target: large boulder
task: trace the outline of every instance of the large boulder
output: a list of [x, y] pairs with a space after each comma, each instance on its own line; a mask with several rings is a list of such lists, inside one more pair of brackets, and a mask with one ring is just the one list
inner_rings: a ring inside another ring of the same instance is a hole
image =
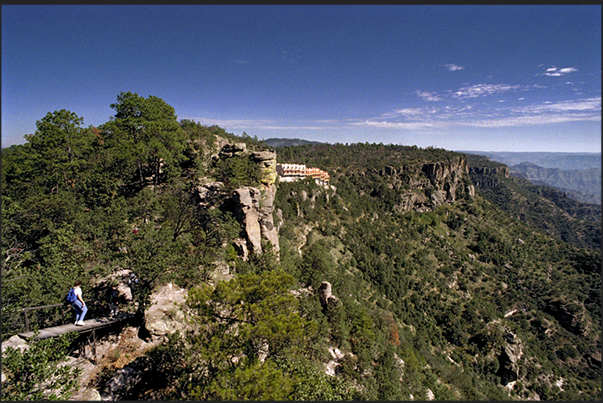
[[277, 163], [276, 158], [276, 151], [255, 151], [250, 153], [251, 160], [258, 164], [260, 168], [262, 175], [261, 179], [261, 183], [268, 186], [274, 184], [278, 175], [276, 168]]
[[181, 306], [184, 304], [187, 294], [187, 290], [170, 283], [156, 289], [151, 295], [151, 304], [145, 312], [145, 328], [152, 337], [164, 337], [171, 333], [178, 332], [184, 333], [188, 326]]
[[29, 348], [28, 342], [17, 335], [14, 335], [7, 340], [1, 343], [1, 349], [3, 354], [7, 347], [11, 347], [19, 350], [22, 352], [27, 349]]
[[317, 291], [320, 301], [323, 306], [332, 305], [336, 304], [340, 300], [332, 294], [332, 287], [331, 283], [327, 281], [323, 281]]

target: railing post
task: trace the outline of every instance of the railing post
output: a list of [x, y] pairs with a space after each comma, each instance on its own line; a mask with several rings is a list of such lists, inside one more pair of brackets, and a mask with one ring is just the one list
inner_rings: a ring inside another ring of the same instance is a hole
[[93, 327], [92, 331], [93, 343], [93, 350], [94, 364], [97, 364], [96, 351], [96, 343], [95, 330]]
[[23, 309], [24, 316], [25, 322], [25, 324], [26, 332], [29, 332], [29, 328], [27, 314], [27, 309]]

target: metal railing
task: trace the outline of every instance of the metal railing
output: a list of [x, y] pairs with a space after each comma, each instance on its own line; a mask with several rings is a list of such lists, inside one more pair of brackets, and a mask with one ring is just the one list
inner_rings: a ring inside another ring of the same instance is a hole
[[[70, 311], [73, 309], [71, 305], [63, 303], [47, 305], [33, 307], [21, 308], [24, 315], [24, 320], [25, 328], [26, 332], [29, 332], [29, 322], [27, 314], [28, 311], [31, 311], [43, 309], [47, 309], [61, 307], [66, 307], [69, 309], [60, 309], [61, 317], [61, 324], [64, 325], [65, 323], [65, 313]], [[97, 299], [91, 299], [86, 301], [87, 304], [99, 301]]]

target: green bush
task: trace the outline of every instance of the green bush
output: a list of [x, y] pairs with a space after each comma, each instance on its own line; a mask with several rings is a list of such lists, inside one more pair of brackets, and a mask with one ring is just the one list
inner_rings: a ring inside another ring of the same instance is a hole
[[34, 341], [29, 338], [29, 347], [22, 352], [12, 347], [6, 347], [1, 364], [2, 372], [7, 378], [2, 384], [2, 400], [22, 401], [27, 400], [68, 400], [74, 389], [78, 386], [81, 369], [62, 364], [66, 359], [69, 347], [78, 334], [74, 332], [68, 332], [56, 338], [51, 338]]

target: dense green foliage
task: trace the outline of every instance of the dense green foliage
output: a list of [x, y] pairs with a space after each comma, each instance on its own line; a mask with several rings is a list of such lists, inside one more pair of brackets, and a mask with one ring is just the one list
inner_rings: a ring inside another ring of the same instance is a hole
[[14, 401], [39, 400], [68, 400], [74, 387], [78, 385], [81, 370], [64, 364], [70, 343], [78, 336], [74, 333], [66, 333], [57, 338], [31, 341], [29, 347], [22, 352], [18, 349], [9, 346], [3, 355], [2, 364], [2, 373], [8, 378], [2, 384], [1, 399]]
[[[100, 127], [81, 128], [82, 119], [67, 110], [44, 116], [26, 144], [2, 149], [2, 294], [3, 340], [23, 330], [20, 308], [61, 302], [72, 281], [82, 278], [85, 298], [94, 296], [94, 280], [123, 268], [134, 270], [143, 283], [135, 296], [144, 310], [153, 287], [170, 281], [189, 290], [185, 311], [192, 330], [150, 350], [146, 357], [150, 367], [144, 380], [128, 399], [243, 400], [426, 400], [431, 394], [438, 400], [601, 399], [600, 346], [600, 249], [592, 247], [601, 228], [566, 212], [566, 221], [547, 215], [554, 204], [523, 182], [492, 175], [473, 197], [463, 191], [455, 201], [417, 212], [400, 207], [408, 194], [429, 197], [439, 190], [426, 176], [430, 165], [462, 161], [466, 156], [440, 149], [376, 144], [311, 144], [277, 149], [279, 162], [304, 164], [329, 171], [332, 186], [323, 187], [310, 180], [278, 183], [275, 204], [280, 247], [278, 259], [268, 245], [244, 261], [234, 248], [235, 239], [245, 237], [231, 195], [239, 186], [259, 186], [259, 167], [243, 156], [218, 159], [220, 142], [244, 142], [249, 150], [265, 148], [256, 138], [234, 136], [217, 127], [207, 127], [191, 121], [177, 121], [174, 109], [158, 98], [122, 92], [112, 106], [116, 116]], [[210, 205], [198, 202], [198, 184], [216, 182], [223, 186]], [[567, 222], [565, 232], [542, 231], [543, 222]], [[333, 298], [325, 303], [317, 291], [326, 280], [332, 285]], [[235, 275], [227, 281], [217, 281], [211, 275], [219, 265]], [[38, 326], [49, 326], [59, 319], [39, 310]], [[459, 177], [459, 188], [471, 185], [471, 175]], [[536, 209], [513, 210], [522, 203]], [[521, 351], [516, 361], [509, 359], [511, 352]], [[569, 236], [573, 228], [580, 228], [580, 234]], [[332, 375], [324, 373], [327, 362]]]

